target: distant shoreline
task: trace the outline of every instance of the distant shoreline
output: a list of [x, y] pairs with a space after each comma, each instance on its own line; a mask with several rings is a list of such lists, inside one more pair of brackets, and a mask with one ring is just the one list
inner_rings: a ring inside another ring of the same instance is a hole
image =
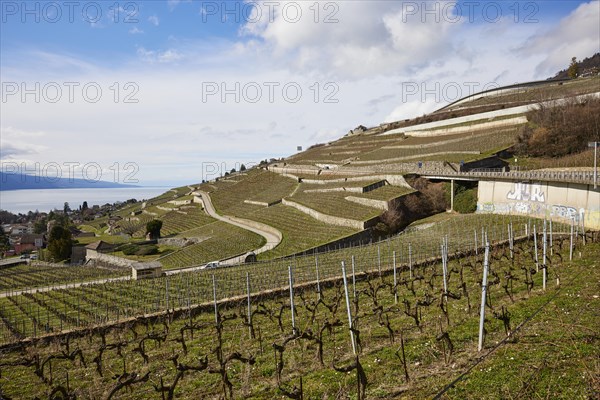
[[[86, 187], [49, 187], [33, 188], [29, 187], [25, 188], [18, 188], [0, 189], [0, 192], [4, 192], [26, 190], [69, 190], [74, 189], [78, 190], [93, 189], [122, 189], [145, 188], [158, 188], [163, 186], [149, 186], [127, 185], [120, 186], [108, 186]], [[164, 186], [164, 188], [171, 188], [168, 186]]]
[[91, 208], [94, 205], [103, 205], [107, 203], [112, 204], [116, 202], [122, 202], [134, 198], [139, 201], [144, 199], [146, 200], [161, 195], [172, 188], [169, 186], [145, 186], [127, 187], [119, 186], [121, 187], [105, 188], [96, 187], [90, 188], [62, 188], [6, 190], [0, 191], [0, 209], [8, 211], [16, 214], [21, 213], [27, 214], [30, 211], [48, 212], [54, 209], [63, 209], [64, 203], [68, 202], [71, 208], [79, 207], [85, 200]]

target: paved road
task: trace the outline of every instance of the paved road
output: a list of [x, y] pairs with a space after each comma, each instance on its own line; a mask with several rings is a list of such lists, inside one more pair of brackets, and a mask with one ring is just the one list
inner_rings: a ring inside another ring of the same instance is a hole
[[[257, 254], [270, 250], [277, 246], [282, 241], [282, 236], [281, 232], [271, 226], [254, 221], [248, 220], [242, 218], [227, 216], [223, 216], [217, 213], [207, 192], [202, 191], [198, 191], [193, 194], [201, 196], [203, 201], [206, 212], [212, 217], [219, 220], [250, 231], [263, 236], [266, 240], [266, 244], [260, 248], [253, 251]], [[243, 256], [227, 260], [224, 263], [239, 263]]]

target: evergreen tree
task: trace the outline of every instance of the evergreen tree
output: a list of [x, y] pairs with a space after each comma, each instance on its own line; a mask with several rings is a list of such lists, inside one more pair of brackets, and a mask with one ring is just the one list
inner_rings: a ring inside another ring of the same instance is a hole
[[151, 239], [159, 239], [160, 237], [160, 231], [162, 227], [163, 222], [160, 220], [154, 219], [156, 220], [149, 221], [146, 225], [146, 233], [149, 234]]
[[8, 236], [4, 231], [4, 230], [0, 225], [0, 253], [2, 253], [10, 249], [10, 244]]
[[51, 229], [48, 239], [48, 250], [55, 261], [60, 261], [69, 260], [71, 255], [71, 251], [73, 243], [71, 232], [66, 228], [63, 227], [63, 226], [57, 225]]
[[571, 78], [572, 79], [577, 78], [578, 74], [578, 64], [576, 58], [577, 57], [572, 57], [571, 64], [570, 64], [567, 72], [570, 79]]

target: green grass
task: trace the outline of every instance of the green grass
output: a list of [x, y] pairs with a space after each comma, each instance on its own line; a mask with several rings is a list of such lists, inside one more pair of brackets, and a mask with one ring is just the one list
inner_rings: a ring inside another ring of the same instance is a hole
[[102, 240], [108, 243], [119, 244], [127, 242], [128, 240], [119, 235], [112, 235], [102, 234], [97, 236], [91, 237], [81, 237], [73, 239], [78, 242], [77, 243], [85, 245]]

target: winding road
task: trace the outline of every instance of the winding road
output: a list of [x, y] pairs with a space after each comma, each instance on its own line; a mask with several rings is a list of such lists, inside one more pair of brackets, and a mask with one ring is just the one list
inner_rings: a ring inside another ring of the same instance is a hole
[[[201, 197], [206, 213], [210, 216], [216, 219], [227, 223], [250, 231], [264, 237], [267, 243], [260, 248], [253, 251], [256, 254], [262, 253], [272, 249], [281, 243], [283, 235], [280, 231], [268, 225], [259, 222], [231, 216], [227, 216], [218, 214], [215, 209], [209, 194], [203, 191], [197, 191], [192, 194]], [[222, 261], [226, 264], [235, 264], [241, 262], [244, 256], [240, 256]]]

